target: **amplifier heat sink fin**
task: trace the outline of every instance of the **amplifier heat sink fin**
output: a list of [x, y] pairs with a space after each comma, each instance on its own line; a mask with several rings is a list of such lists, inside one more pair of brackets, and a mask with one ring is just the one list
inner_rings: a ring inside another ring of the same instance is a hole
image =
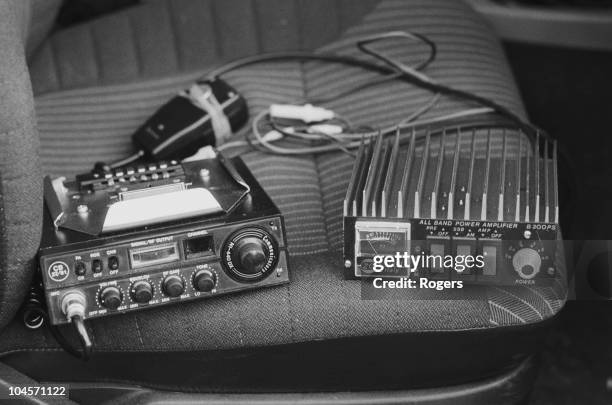
[[441, 128], [420, 128], [402, 132], [398, 130], [394, 136], [379, 136], [363, 140], [359, 149], [344, 203], [344, 216], [361, 216], [365, 217], [453, 219], [496, 221], [558, 222], [557, 144], [536, 133], [531, 139], [517, 127], [505, 125], [460, 125]]

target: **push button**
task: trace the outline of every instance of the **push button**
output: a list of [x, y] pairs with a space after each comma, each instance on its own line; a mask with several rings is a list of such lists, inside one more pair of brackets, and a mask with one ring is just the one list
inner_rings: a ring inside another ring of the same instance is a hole
[[92, 262], [92, 269], [93, 273], [98, 273], [102, 272], [103, 268], [103, 266], [102, 261], [98, 259], [94, 259]]
[[475, 240], [459, 238], [454, 238], [453, 243], [453, 250], [455, 257], [455, 268], [458, 279], [470, 280], [474, 278], [476, 266], [475, 258], [476, 254], [476, 242]]
[[427, 258], [428, 262], [427, 264], [429, 267], [430, 275], [438, 275], [438, 277], [444, 276], [444, 277], [449, 275], [448, 269], [445, 268], [444, 265], [445, 256], [450, 253], [450, 240], [446, 239], [437, 239], [429, 238], [428, 243], [429, 257]]
[[492, 242], [482, 243], [482, 253], [484, 262], [484, 266], [482, 269], [482, 275], [487, 276], [497, 276], [498, 259], [500, 248], [501, 247], [499, 243]]
[[110, 256], [108, 259], [108, 266], [110, 270], [117, 270], [119, 267], [119, 260], [117, 256]]

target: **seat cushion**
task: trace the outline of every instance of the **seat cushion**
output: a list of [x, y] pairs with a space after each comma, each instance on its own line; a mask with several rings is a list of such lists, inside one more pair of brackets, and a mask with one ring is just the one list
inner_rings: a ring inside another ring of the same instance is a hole
[[[403, 301], [362, 301], [359, 282], [343, 280], [341, 257], [341, 204], [351, 166], [350, 158], [340, 153], [298, 157], [273, 156], [252, 152], [242, 156], [286, 217], [292, 281], [289, 285], [91, 321], [98, 351], [206, 350], [278, 345], [315, 340], [430, 331], [458, 331], [538, 323], [554, 315], [564, 304], [566, 292], [563, 285], [543, 289], [526, 287], [513, 290], [471, 287], [455, 293], [454, 299], [435, 300], [410, 297]], [[60, 34], [51, 40], [54, 72], [44, 70], [41, 60], [32, 69], [39, 96], [35, 99], [41, 135], [41, 156], [46, 173], [71, 174], [89, 169], [93, 161], [117, 159], [131, 151], [129, 134], [160, 104], [200, 75], [209, 64], [198, 58], [199, 72], [186, 72], [178, 67], [164, 78], [144, 80], [149, 74], [141, 56], [133, 60], [140, 65], [116, 67], [101, 56], [111, 52], [111, 44], [99, 45], [100, 40], [116, 43], [117, 38], [98, 38], [95, 54], [84, 54], [81, 71], [75, 72], [68, 43], [85, 46], [105, 19]], [[453, 0], [383, 0], [370, 11], [363, 2], [363, 20], [341, 32], [322, 49], [355, 55], [354, 40], [361, 35], [394, 30], [410, 30], [430, 36], [439, 46], [438, 58], [427, 71], [435, 79], [494, 99], [524, 117], [522, 105], [500, 46], [485, 24], [463, 3]], [[318, 64], [279, 63], [255, 66], [230, 73], [225, 78], [247, 98], [251, 116], [272, 103], [332, 94], [372, 75], [357, 69]], [[330, 107], [352, 119], [357, 124], [384, 125], [396, 122], [431, 98], [430, 93], [407, 84], [388, 83], [330, 103]], [[285, 33], [297, 6], [311, 10], [301, 12], [298, 21], [310, 15], [314, 22], [319, 15], [313, 2], [283, 1], [283, 8], [276, 1], [256, 1], [255, 25], [260, 27], [250, 51], [268, 50], [267, 43], [289, 47], [307, 42], [303, 36]], [[35, 348], [55, 346], [50, 338], [40, 332], [27, 332], [16, 326], [2, 335], [8, 349], [17, 346]], [[425, 57], [425, 49], [403, 43], [386, 43], [384, 50], [409, 61]], [[122, 22], [139, 33], [160, 16], [147, 10], [149, 20], [135, 20], [127, 13], [110, 17], [108, 24]], [[462, 101], [444, 98], [427, 116], [432, 116], [471, 107]], [[239, 33], [214, 31], [221, 48], [214, 51], [226, 58]], [[193, 55], [202, 50], [191, 42], [181, 42], [180, 55]], [[207, 18], [207, 10], [183, 0], [184, 8]], [[228, 21], [228, 14], [220, 15], [221, 2], [214, 2], [215, 21]], [[177, 57], [160, 43], [158, 59]], [[272, 31], [277, 37], [296, 36], [286, 44], [267, 37]], [[337, 14], [352, 9], [347, 2], [338, 1]], [[51, 87], [42, 86], [51, 75], [57, 79]], [[270, 14], [261, 10], [274, 10], [273, 21], [263, 24]], [[143, 5], [157, 11], [161, 1]], [[243, 19], [239, 9], [224, 10]], [[107, 76], [104, 69], [124, 69]], [[178, 26], [174, 26], [175, 41], [180, 41]], [[189, 65], [180, 56], [178, 66]], [[163, 35], [156, 31], [146, 35]]]
[[0, 328], [4, 327], [14, 316], [22, 302], [33, 274], [36, 268], [34, 257], [40, 241], [42, 194], [42, 181], [39, 159], [36, 158], [39, 145], [38, 134], [36, 130], [34, 106], [25, 55], [25, 44], [29, 11], [29, 2], [0, 1], [0, 95]]
[[62, 4], [62, 0], [31, 0], [29, 3], [29, 22], [26, 49], [27, 56], [31, 56], [37, 51], [39, 46], [44, 42], [47, 36], [52, 29], [59, 10]]

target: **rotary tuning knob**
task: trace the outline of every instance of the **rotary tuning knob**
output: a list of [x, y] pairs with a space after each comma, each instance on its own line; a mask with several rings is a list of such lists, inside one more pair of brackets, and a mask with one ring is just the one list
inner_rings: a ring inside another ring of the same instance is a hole
[[123, 300], [123, 295], [120, 289], [115, 286], [108, 286], [101, 291], [99, 295], [100, 304], [105, 308], [113, 310], [117, 309], [121, 304]]
[[273, 236], [263, 229], [255, 228], [249, 228], [235, 233], [224, 243], [221, 256], [224, 259], [222, 263], [228, 275], [237, 280], [243, 282], [255, 282], [266, 278], [275, 267], [278, 261], [278, 247], [276, 241]]
[[202, 292], [210, 292], [215, 288], [216, 284], [216, 278], [214, 274], [209, 270], [207, 269], [203, 269], [196, 272], [193, 277], [193, 285], [196, 290]]
[[183, 294], [185, 290], [185, 284], [182, 277], [179, 275], [175, 274], [171, 275], [165, 277], [162, 282], [162, 290], [164, 294], [169, 297], [177, 297]]
[[154, 292], [151, 283], [145, 280], [141, 280], [134, 282], [130, 288], [130, 296], [133, 301], [139, 303], [146, 303], [150, 301], [153, 297]]

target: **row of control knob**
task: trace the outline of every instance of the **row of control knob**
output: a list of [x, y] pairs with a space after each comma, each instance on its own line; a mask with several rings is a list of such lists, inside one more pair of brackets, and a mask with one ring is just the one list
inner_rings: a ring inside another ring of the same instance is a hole
[[[154, 297], [154, 288], [150, 281], [146, 280], [140, 280], [135, 282], [130, 286], [129, 291], [130, 296], [133, 301], [139, 303], [147, 303]], [[105, 308], [113, 310], [118, 308], [123, 303], [123, 295], [120, 289], [115, 286], [107, 286], [100, 291], [99, 296], [100, 304]], [[197, 291], [204, 292], [210, 292], [215, 288], [217, 280], [213, 272], [207, 269], [203, 269], [196, 272], [192, 279], [192, 285]], [[170, 297], [177, 297], [183, 294], [185, 290], [185, 284], [183, 278], [179, 275], [168, 275], [162, 281], [161, 288], [164, 295]]]

